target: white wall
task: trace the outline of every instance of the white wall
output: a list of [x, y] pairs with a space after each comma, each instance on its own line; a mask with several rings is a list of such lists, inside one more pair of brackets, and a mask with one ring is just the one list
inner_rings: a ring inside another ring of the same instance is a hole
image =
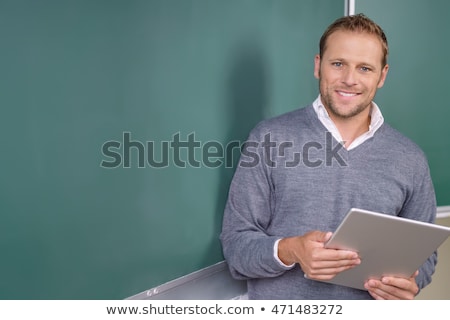
[[[425, 287], [417, 297], [417, 299], [422, 300], [445, 300], [450, 299], [450, 238], [439, 247], [438, 252], [438, 262], [434, 276], [432, 282], [429, 286]], [[438, 224], [448, 226], [450, 227], [450, 216], [445, 218], [441, 218], [436, 221]]]

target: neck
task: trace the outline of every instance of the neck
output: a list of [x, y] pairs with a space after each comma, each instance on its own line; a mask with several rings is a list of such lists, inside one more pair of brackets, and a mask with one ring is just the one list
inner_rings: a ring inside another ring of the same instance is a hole
[[331, 117], [342, 138], [344, 142], [344, 148], [350, 146], [353, 141], [361, 135], [368, 131], [369, 129], [371, 118], [370, 114], [371, 108], [367, 108], [367, 110], [365, 110], [359, 114], [350, 118]]

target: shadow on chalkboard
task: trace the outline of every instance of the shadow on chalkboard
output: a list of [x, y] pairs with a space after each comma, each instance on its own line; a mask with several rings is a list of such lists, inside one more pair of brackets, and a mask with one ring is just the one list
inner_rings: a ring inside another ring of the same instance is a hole
[[[228, 95], [227, 109], [228, 119], [225, 119], [229, 125], [225, 145], [232, 143], [242, 145], [245, 141], [251, 129], [260, 121], [264, 118], [268, 102], [267, 84], [268, 80], [267, 62], [262, 46], [254, 39], [245, 39], [231, 55], [232, 57], [229, 76], [226, 83]], [[236, 147], [229, 150], [225, 154], [227, 166], [221, 166], [219, 185], [217, 187], [217, 203], [215, 212], [214, 227], [215, 241], [219, 241], [219, 237], [221, 230], [223, 214], [230, 184], [240, 156], [240, 148]], [[212, 261], [204, 261], [209, 265]], [[204, 257], [208, 257], [208, 252]]]

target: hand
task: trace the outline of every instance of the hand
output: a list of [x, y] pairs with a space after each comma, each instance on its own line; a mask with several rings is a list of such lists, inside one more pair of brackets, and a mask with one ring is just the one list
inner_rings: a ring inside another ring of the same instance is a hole
[[397, 299], [408, 300], [412, 300], [416, 296], [419, 291], [419, 289], [416, 283], [415, 279], [419, 273], [417, 270], [410, 278], [390, 277], [384, 277], [380, 280], [370, 279], [365, 283], [365, 287], [373, 298], [379, 300], [393, 300]]
[[329, 280], [339, 273], [359, 265], [361, 261], [357, 253], [353, 251], [330, 249], [325, 248], [324, 245], [330, 238], [332, 234], [331, 232], [312, 231], [302, 236], [291, 237], [280, 240], [278, 247], [278, 255], [281, 261], [288, 265], [295, 263], [299, 263], [302, 270], [308, 278], [316, 280]]

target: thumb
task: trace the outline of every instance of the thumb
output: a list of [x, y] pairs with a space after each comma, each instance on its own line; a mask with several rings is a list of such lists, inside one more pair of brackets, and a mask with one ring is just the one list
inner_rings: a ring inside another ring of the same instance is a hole
[[319, 242], [323, 242], [324, 243], [328, 241], [331, 237], [332, 236], [332, 232], [328, 232], [316, 231], [312, 233], [312, 235], [311, 240]]

